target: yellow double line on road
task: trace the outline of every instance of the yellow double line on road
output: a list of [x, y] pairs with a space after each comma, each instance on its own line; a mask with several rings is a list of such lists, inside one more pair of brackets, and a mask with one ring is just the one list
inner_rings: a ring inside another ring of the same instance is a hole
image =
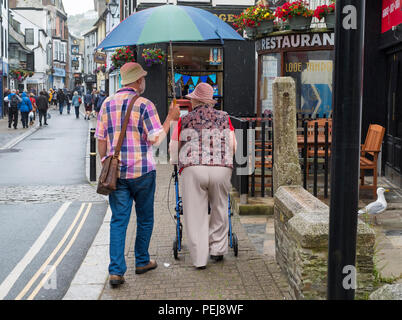
[[[83, 203], [80, 208], [75, 218], [68, 229], [64, 236], [50, 255], [27, 284], [24, 288], [17, 296], [14, 300], [21, 300], [27, 293], [42, 273], [44, 273], [45, 268], [47, 267], [60, 250], [70, 235], [78, 221], [86, 205], [87, 204]], [[39, 283], [28, 297], [27, 300], [33, 300], [60, 263], [71, 247], [74, 243], [82, 227], [85, 222], [90, 211], [93, 203], [89, 203], [87, 207], [86, 211], [77, 228], [74, 234], [68, 243], [63, 251], [52, 266], [49, 269], [45, 275]]]

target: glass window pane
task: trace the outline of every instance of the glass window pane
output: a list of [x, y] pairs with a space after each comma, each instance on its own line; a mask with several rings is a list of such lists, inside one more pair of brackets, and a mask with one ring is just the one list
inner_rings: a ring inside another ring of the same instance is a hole
[[287, 53], [285, 59], [285, 72], [286, 76], [292, 76], [296, 83], [296, 90], [297, 108], [298, 112], [316, 117], [332, 117], [332, 103], [333, 81], [334, 51], [307, 51], [303, 52], [295, 52]]
[[261, 111], [262, 114], [266, 114], [273, 113], [273, 100], [272, 85], [275, 78], [280, 76], [281, 62], [281, 57], [279, 53], [269, 54], [261, 56], [261, 61], [262, 65], [261, 67], [260, 90]]
[[[192, 92], [197, 84], [204, 82], [210, 84], [214, 89], [214, 97], [218, 102], [215, 107], [223, 110], [223, 48], [215, 46], [214, 47], [206, 46], [173, 46], [173, 54], [174, 74], [176, 86], [175, 93], [177, 98], [184, 98], [184, 96]], [[169, 69], [168, 78], [168, 96], [171, 97], [173, 96], [170, 50], [168, 46], [168, 65]]]

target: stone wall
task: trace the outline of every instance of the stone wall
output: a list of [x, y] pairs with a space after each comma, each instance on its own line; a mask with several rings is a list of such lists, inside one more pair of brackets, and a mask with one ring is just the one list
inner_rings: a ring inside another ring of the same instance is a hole
[[[300, 186], [285, 186], [279, 188], [275, 195], [274, 204], [276, 260], [287, 276], [291, 296], [295, 299], [326, 299], [327, 289], [328, 236], [329, 232], [329, 207], [313, 196]], [[373, 280], [375, 232], [364, 223], [359, 220], [358, 227], [356, 264], [357, 270], [357, 280], [356, 299], [366, 298], [369, 293], [373, 291]]]

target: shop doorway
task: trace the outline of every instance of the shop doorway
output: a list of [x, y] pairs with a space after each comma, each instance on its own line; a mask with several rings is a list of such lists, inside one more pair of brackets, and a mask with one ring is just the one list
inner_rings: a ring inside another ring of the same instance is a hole
[[402, 51], [399, 51], [388, 56], [387, 63], [387, 72], [388, 76], [387, 80], [388, 84], [387, 101], [387, 126], [386, 141], [385, 164], [385, 173], [387, 177], [391, 178], [392, 181], [402, 187], [402, 104]]

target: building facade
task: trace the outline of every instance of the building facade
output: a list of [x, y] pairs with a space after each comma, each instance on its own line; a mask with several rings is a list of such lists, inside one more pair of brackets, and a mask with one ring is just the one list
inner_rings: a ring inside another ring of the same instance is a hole
[[[176, 97], [192, 92], [197, 84], [202, 81], [211, 84], [214, 89], [214, 97], [218, 102], [216, 107], [238, 116], [247, 116], [254, 115], [255, 95], [255, 74], [256, 70], [255, 45], [254, 41], [247, 40], [243, 41], [235, 41], [225, 40], [223, 44], [218, 40], [212, 40], [203, 42], [197, 42], [173, 43], [173, 50], [174, 72], [176, 85], [179, 89], [175, 93]], [[145, 95], [154, 102], [163, 121], [166, 117], [170, 102], [173, 97], [173, 92], [170, 84], [172, 71], [169, 63], [146, 67], [142, 57], [143, 49], [157, 47], [163, 50], [168, 57], [166, 61], [170, 61], [170, 54], [167, 44], [159, 44], [150, 46], [140, 46], [136, 47], [137, 55], [137, 61], [142, 64], [148, 72], [147, 79], [153, 86], [147, 86]], [[235, 15], [239, 14], [246, 8], [255, 4], [255, 0], [199, 0], [185, 1], [173, 0], [169, 2], [179, 5], [189, 5], [209, 11], [231, 26]], [[168, 1], [156, 0], [140, 0], [136, 1], [126, 0], [120, 0], [120, 19], [124, 20], [134, 12], [157, 6], [166, 4]]]
[[69, 38], [68, 34], [67, 15], [65, 12], [62, 0], [10, 0], [10, 7], [38, 27], [41, 32], [51, 39], [50, 43], [46, 46], [46, 56], [48, 68], [46, 72], [47, 76], [47, 83], [46, 87], [61, 88], [68, 87], [70, 80], [65, 76], [69, 73], [68, 58], [68, 44]]
[[[25, 37], [24, 42], [25, 46], [33, 52], [34, 58], [33, 57], [34, 65], [34, 75], [26, 79], [25, 84], [25, 89], [29, 91], [34, 90], [39, 93], [40, 90], [47, 89], [48, 83], [48, 76], [47, 72], [50, 67], [49, 63], [51, 58], [50, 50], [48, 50], [52, 42], [51, 38], [47, 33], [46, 29], [42, 28], [43, 26], [35, 24], [29, 17], [29, 10], [10, 10], [10, 18], [19, 23], [19, 27]], [[46, 12], [41, 9], [40, 14], [45, 18], [46, 16]]]
[[96, 74], [96, 70], [97, 66], [94, 60], [94, 54], [98, 43], [97, 40], [97, 27], [93, 27], [93, 28], [83, 35], [84, 39], [84, 81], [85, 91], [91, 91], [96, 88], [97, 80]]
[[0, 68], [0, 84], [1, 82], [0, 89], [1, 89], [0, 96], [0, 119], [5, 115], [5, 111], [3, 107], [3, 94], [5, 89], [9, 87], [8, 72], [8, 48], [9, 50], [8, 41], [9, 30], [8, 11], [8, 0], [0, 1], [1, 30], [0, 38], [1, 42]]

